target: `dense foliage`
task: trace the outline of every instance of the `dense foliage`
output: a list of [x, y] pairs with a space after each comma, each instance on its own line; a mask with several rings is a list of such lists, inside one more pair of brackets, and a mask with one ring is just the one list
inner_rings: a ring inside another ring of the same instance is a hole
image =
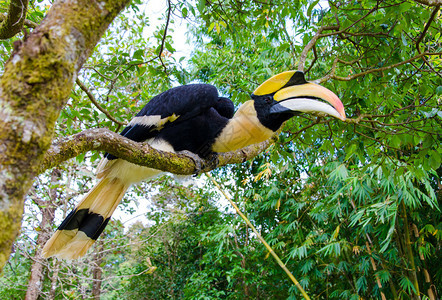
[[[440, 12], [438, 6], [430, 7], [411, 1], [270, 1], [229, 1], [166, 2], [158, 27], [151, 25], [156, 16], [149, 14], [154, 3], [134, 3], [113, 23], [79, 76], [80, 86], [72, 92], [71, 99], [59, 118], [57, 133], [61, 138], [91, 127], [108, 127], [117, 131], [152, 96], [175, 85], [198, 81], [211, 83], [238, 105], [246, 100], [259, 83], [276, 73], [290, 69], [304, 70], [307, 78], [321, 83], [336, 92], [344, 103], [348, 119], [344, 122], [329, 118], [300, 116], [287, 122], [277, 142], [253, 161], [220, 169], [213, 173], [290, 269], [312, 299], [437, 299], [442, 285], [442, 261], [441, 252], [442, 224], [440, 206], [442, 200], [441, 135], [442, 56]], [[112, 299], [301, 299], [299, 292], [252, 233], [224, 202], [202, 174], [193, 186], [185, 187], [166, 177], [134, 187], [125, 198], [123, 208], [129, 216], [138, 214], [129, 201], [149, 209], [143, 221], [126, 225], [114, 220], [89, 256], [77, 262], [44, 261], [41, 298], [92, 298]], [[78, 195], [89, 188], [100, 153], [92, 153], [60, 166], [64, 173], [56, 178], [49, 173], [41, 175], [28, 198], [22, 233], [0, 281], [0, 299], [24, 298], [35, 250], [42, 210], [50, 203], [57, 204], [56, 219], [73, 207]], [[180, 57], [175, 45], [173, 30], [182, 30], [182, 22], [186, 22], [191, 58]], [[11, 55], [13, 40], [2, 41], [2, 63]], [[32, 5], [28, 17], [38, 23], [45, 12]]]

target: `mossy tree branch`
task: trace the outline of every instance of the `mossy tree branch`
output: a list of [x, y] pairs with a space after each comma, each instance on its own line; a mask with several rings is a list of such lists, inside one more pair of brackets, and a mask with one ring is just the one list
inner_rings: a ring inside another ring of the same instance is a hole
[[0, 271], [8, 259], [11, 247], [19, 231], [23, 212], [23, 200], [35, 177], [38, 173], [45, 154], [51, 145], [56, 120], [67, 101], [78, 73], [80, 69], [109, 25], [118, 13], [128, 4], [129, 0], [120, 1], [114, 0], [93, 1], [83, 0], [65, 0], [55, 2], [42, 22], [14, 52], [7, 63], [0, 81]]
[[[27, 27], [30, 28], [34, 28], [38, 26], [38, 24], [28, 19], [25, 19], [23, 24]], [[1, 13], [0, 14], [0, 24], [5, 21], [8, 17], [8, 15]]]
[[14, 36], [22, 30], [23, 25], [26, 18], [27, 9], [28, 5], [28, 0], [11, 0], [8, 8], [8, 12], [5, 18], [1, 21], [0, 26], [0, 39], [8, 39]]
[[241, 163], [254, 157], [266, 149], [274, 140], [272, 139], [232, 152], [216, 154], [216, 157], [211, 156], [206, 159], [195, 157], [191, 157], [184, 154], [178, 154], [156, 150], [145, 143], [140, 143], [133, 141], [107, 129], [101, 128], [86, 130], [62, 140], [52, 145], [46, 154], [40, 167], [40, 173], [47, 169], [55, 166], [71, 158], [92, 150], [105, 151], [135, 164], [162, 170], [176, 174], [189, 175], [199, 172], [206, 172], [225, 165], [230, 164]]

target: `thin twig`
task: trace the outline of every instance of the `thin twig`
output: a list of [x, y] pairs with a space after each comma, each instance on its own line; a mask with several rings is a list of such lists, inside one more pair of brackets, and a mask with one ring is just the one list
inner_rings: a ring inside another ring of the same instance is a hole
[[316, 47], [316, 45], [314, 45], [313, 48], [314, 57], [310, 64], [309, 68], [305, 71], [306, 74], [309, 73], [310, 69], [311, 70], [318, 58]]
[[442, 5], [442, 1], [440, 0], [414, 0], [414, 1], [424, 5], [431, 6], [440, 6]]
[[85, 85], [77, 78], [76, 81], [77, 85], [85, 92], [92, 103], [103, 113], [112, 121], [119, 125], [123, 126], [127, 125], [126, 124], [117, 120], [105, 109], [101, 106], [95, 98], [95, 97]]
[[162, 39], [159, 52], [158, 54], [158, 58], [159, 58], [164, 69], [164, 71], [167, 75], [167, 69], [163, 61], [161, 56], [164, 49], [165, 41], [167, 36], [167, 32], [170, 21], [170, 17], [172, 9], [170, 0], [168, 0], [168, 10], [166, 23], [163, 36]]
[[[417, 40], [415, 44], [416, 44], [416, 48], [418, 52], [418, 53], [422, 53], [420, 49], [419, 44], [421, 42], [429, 28], [434, 19], [438, 12], [440, 8], [440, 6], [436, 6], [433, 11], [421, 34]], [[433, 67], [424, 56], [423, 59], [423, 60], [426, 65], [435, 73], [441, 77], [440, 73], [433, 68]]]
[[334, 79], [342, 81], [350, 81], [356, 78], [370, 74], [376, 72], [380, 72], [394, 68], [411, 62], [424, 57], [425, 56], [442, 55], [442, 52], [434, 52], [436, 53], [428, 52], [424, 52], [408, 59], [391, 65], [379, 68], [372, 69], [346, 77], [336, 76], [335, 74], [337, 62], [343, 62], [339, 59], [335, 59], [330, 73], [322, 78], [321, 78], [313, 82], [322, 83], [330, 79]]
[[375, 7], [369, 10], [366, 14], [355, 21], [344, 29], [338, 31], [325, 34], [319, 34], [318, 38], [341, 34], [343, 33], [347, 33], [348, 28], [349, 29], [367, 17], [372, 13], [378, 9], [378, 8], [376, 5]]
[[305, 65], [306, 60], [308, 52], [313, 48], [319, 38], [322, 36], [321, 33], [326, 30], [335, 30], [339, 29], [339, 26], [335, 25], [336, 26], [324, 26], [320, 27], [314, 36], [308, 43], [304, 48], [300, 55], [299, 63], [298, 66], [298, 70], [300, 71], [304, 71]]

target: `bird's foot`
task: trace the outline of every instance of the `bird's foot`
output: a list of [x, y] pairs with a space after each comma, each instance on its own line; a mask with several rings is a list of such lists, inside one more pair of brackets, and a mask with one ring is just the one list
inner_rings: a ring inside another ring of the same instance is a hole
[[179, 151], [178, 154], [182, 154], [189, 157], [194, 161], [195, 167], [195, 171], [194, 175], [195, 177], [199, 175], [199, 174], [203, 168], [203, 166], [202, 159], [196, 154], [192, 152], [187, 150], [182, 150], [184, 151]]
[[218, 153], [214, 152], [213, 152], [209, 155], [208, 160], [211, 167], [212, 165], [214, 169], [217, 165], [218, 167], [219, 162]]

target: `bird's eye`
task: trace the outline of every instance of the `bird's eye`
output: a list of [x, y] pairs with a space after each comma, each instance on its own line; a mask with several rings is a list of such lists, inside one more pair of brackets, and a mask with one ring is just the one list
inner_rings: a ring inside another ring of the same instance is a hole
[[271, 104], [273, 101], [273, 99], [269, 96], [268, 95], [265, 99], [265, 101], [269, 104]]

